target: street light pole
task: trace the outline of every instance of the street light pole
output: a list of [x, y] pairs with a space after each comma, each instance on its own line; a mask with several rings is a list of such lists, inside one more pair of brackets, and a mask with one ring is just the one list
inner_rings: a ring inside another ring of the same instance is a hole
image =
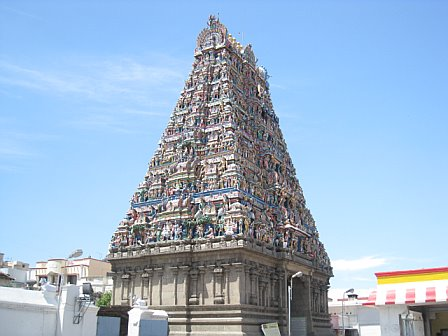
[[354, 291], [354, 289], [352, 288], [347, 290], [343, 293], [342, 306], [342, 315], [341, 313], [342, 321], [342, 328], [343, 336], [345, 336], [345, 332], [344, 317], [344, 308], [345, 294], [348, 293], [353, 293]]
[[297, 277], [298, 278], [302, 277], [303, 276], [303, 272], [299, 271], [293, 275], [292, 276], [290, 280], [290, 285], [288, 289], [288, 296], [289, 300], [288, 301], [288, 336], [291, 336], [291, 312], [292, 294], [292, 287], [293, 279]]

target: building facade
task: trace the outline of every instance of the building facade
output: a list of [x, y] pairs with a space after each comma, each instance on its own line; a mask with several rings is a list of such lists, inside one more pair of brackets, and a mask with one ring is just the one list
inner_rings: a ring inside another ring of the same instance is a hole
[[341, 293], [337, 298], [329, 301], [329, 311], [331, 316], [332, 326], [335, 331], [336, 335], [365, 336], [377, 336], [381, 335], [381, 330], [379, 312], [376, 308], [364, 304], [369, 301], [367, 296], [359, 296], [356, 294], [349, 294]]
[[[207, 27], [198, 36], [192, 69], [148, 167], [147, 173], [132, 197], [130, 208], [111, 238], [109, 258], [114, 281], [113, 304], [117, 309], [129, 307], [136, 298], [145, 299], [152, 308], [166, 310], [169, 315], [170, 335], [261, 335], [261, 323], [277, 322], [284, 334], [290, 321], [291, 329], [309, 335], [327, 334], [331, 331], [326, 297], [332, 269], [311, 213], [308, 209], [270, 98], [267, 70], [259, 65], [250, 44], [243, 47], [215, 17], [211, 16]], [[289, 314], [288, 284], [293, 287]], [[302, 277], [290, 277], [299, 271]]]
[[378, 310], [380, 315], [381, 335], [386, 336], [398, 335], [411, 336], [439, 336], [448, 335], [448, 267], [434, 268], [374, 273], [377, 278], [377, 288], [371, 294], [365, 305], [372, 306]]
[[0, 253], [0, 286], [17, 287], [25, 287], [29, 276], [29, 264], [19, 261], [4, 261], [4, 253]]
[[70, 259], [50, 259], [47, 261], [41, 261], [36, 263], [36, 266], [30, 269], [30, 279], [35, 281], [39, 284], [46, 282], [57, 285], [64, 285], [68, 284], [81, 285], [85, 282], [90, 282], [95, 292], [103, 292], [112, 290], [112, 280], [108, 275], [111, 269], [111, 264], [108, 262], [88, 257], [90, 258]]

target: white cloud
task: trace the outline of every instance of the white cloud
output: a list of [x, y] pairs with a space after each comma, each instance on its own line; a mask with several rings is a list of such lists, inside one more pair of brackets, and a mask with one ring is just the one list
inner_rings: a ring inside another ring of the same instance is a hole
[[15, 144], [3, 144], [1, 145], [0, 146], [0, 158], [5, 157], [28, 157], [33, 156], [33, 154], [17, 147]]
[[0, 159], [11, 158], [28, 158], [36, 156], [36, 153], [31, 150], [29, 145], [38, 141], [50, 140], [55, 137], [45, 134], [41, 133], [30, 133], [18, 132], [4, 129], [0, 128]]
[[58, 138], [53, 135], [42, 133], [28, 133], [11, 130], [15, 125], [6, 118], [0, 118], [0, 171], [9, 172], [14, 172], [33, 161], [35, 161], [43, 156], [42, 155], [39, 150], [39, 143], [47, 141], [53, 141]]
[[132, 129], [125, 127], [121, 121], [117, 118], [113, 116], [104, 114], [92, 114], [72, 122], [72, 124], [80, 128], [85, 129], [89, 129], [97, 131], [100, 130], [104, 130], [115, 133], [120, 133], [127, 134], [132, 133]]
[[163, 105], [160, 100], [160, 93], [169, 92], [180, 87], [185, 75], [179, 68], [179, 64], [171, 63], [164, 65], [143, 64], [128, 58], [116, 58], [112, 60], [87, 62], [80, 59], [63, 65], [58, 69], [49, 69], [37, 65], [27, 66], [19, 65], [4, 61], [0, 61], [0, 83], [3, 87], [1, 92], [8, 92], [7, 87], [18, 87], [30, 90], [44, 92], [50, 95], [74, 95], [79, 98], [91, 100], [112, 105], [119, 104], [140, 104], [146, 106], [154, 106]]
[[1, 11], [5, 11], [16, 14], [20, 16], [22, 16], [30, 18], [36, 20], [42, 20], [42, 18], [31, 13], [20, 10], [16, 8], [8, 7], [10, 6], [1, 5], [0, 8]]
[[[330, 287], [328, 295], [330, 299], [331, 297], [335, 302], [337, 299], [341, 299], [344, 295], [344, 293], [348, 288], [348, 287], [346, 288], [331, 288]], [[373, 290], [375, 290], [374, 286], [373, 288], [354, 288], [354, 293], [358, 295], [360, 297], [368, 297]]]
[[386, 258], [382, 258], [371, 256], [367, 256], [358, 259], [346, 260], [347, 259], [332, 260], [332, 266], [335, 271], [355, 271], [368, 269], [373, 268], [384, 265], [388, 262]]
[[156, 112], [148, 110], [144, 110], [130, 109], [127, 108], [123, 110], [124, 113], [132, 115], [149, 116], [156, 117], [167, 117], [168, 115], [168, 113]]
[[179, 95], [185, 76], [185, 65], [182, 61], [159, 55], [154, 56], [148, 55], [142, 63], [128, 57], [109, 57], [107, 60], [89, 57], [66, 58], [62, 63], [48, 65], [30, 64], [26, 65], [0, 59], [0, 94], [21, 98], [26, 96], [25, 90], [54, 98], [63, 99], [65, 105], [71, 107], [54, 112], [56, 118], [61, 118], [64, 113], [64, 123], [84, 129], [97, 129], [117, 133], [124, 133], [135, 132], [135, 123], [131, 120], [136, 116], [147, 119], [157, 117], [168, 116], [174, 106], [173, 99]]
[[119, 61], [112, 62], [110, 61], [104, 63], [104, 69], [108, 71], [105, 74], [105, 78], [113, 82], [147, 82], [148, 84], [157, 85], [163, 83], [169, 82], [174, 79], [179, 79], [184, 77], [183, 75], [169, 67], [161, 67], [141, 64], [129, 58], [126, 58]]

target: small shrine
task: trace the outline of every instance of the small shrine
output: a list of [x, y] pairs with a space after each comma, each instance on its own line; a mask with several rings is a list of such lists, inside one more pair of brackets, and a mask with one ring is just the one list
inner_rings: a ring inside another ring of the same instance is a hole
[[[271, 100], [267, 70], [258, 64], [251, 45], [242, 46], [216, 17], [210, 16], [207, 27], [198, 35], [192, 68], [142, 181], [132, 196], [129, 209], [111, 237], [108, 258], [112, 265], [114, 284], [112, 304], [116, 306], [131, 306], [133, 298], [145, 299], [151, 308], [165, 310], [169, 315], [170, 335], [262, 335], [261, 323], [277, 322], [285, 333], [289, 322], [287, 285], [293, 283], [293, 298], [291, 308], [291, 326], [303, 328], [311, 335], [328, 334], [330, 329], [327, 301], [327, 291], [332, 271], [329, 258], [322, 243], [312, 215], [308, 209]], [[291, 276], [300, 270], [304, 274], [291, 282]]]

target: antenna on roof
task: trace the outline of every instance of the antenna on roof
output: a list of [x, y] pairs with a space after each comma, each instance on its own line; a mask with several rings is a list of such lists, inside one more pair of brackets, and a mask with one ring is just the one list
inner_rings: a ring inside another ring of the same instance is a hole
[[244, 43], [244, 32], [240, 32], [238, 33], [241, 37], [241, 44], [243, 47]]

